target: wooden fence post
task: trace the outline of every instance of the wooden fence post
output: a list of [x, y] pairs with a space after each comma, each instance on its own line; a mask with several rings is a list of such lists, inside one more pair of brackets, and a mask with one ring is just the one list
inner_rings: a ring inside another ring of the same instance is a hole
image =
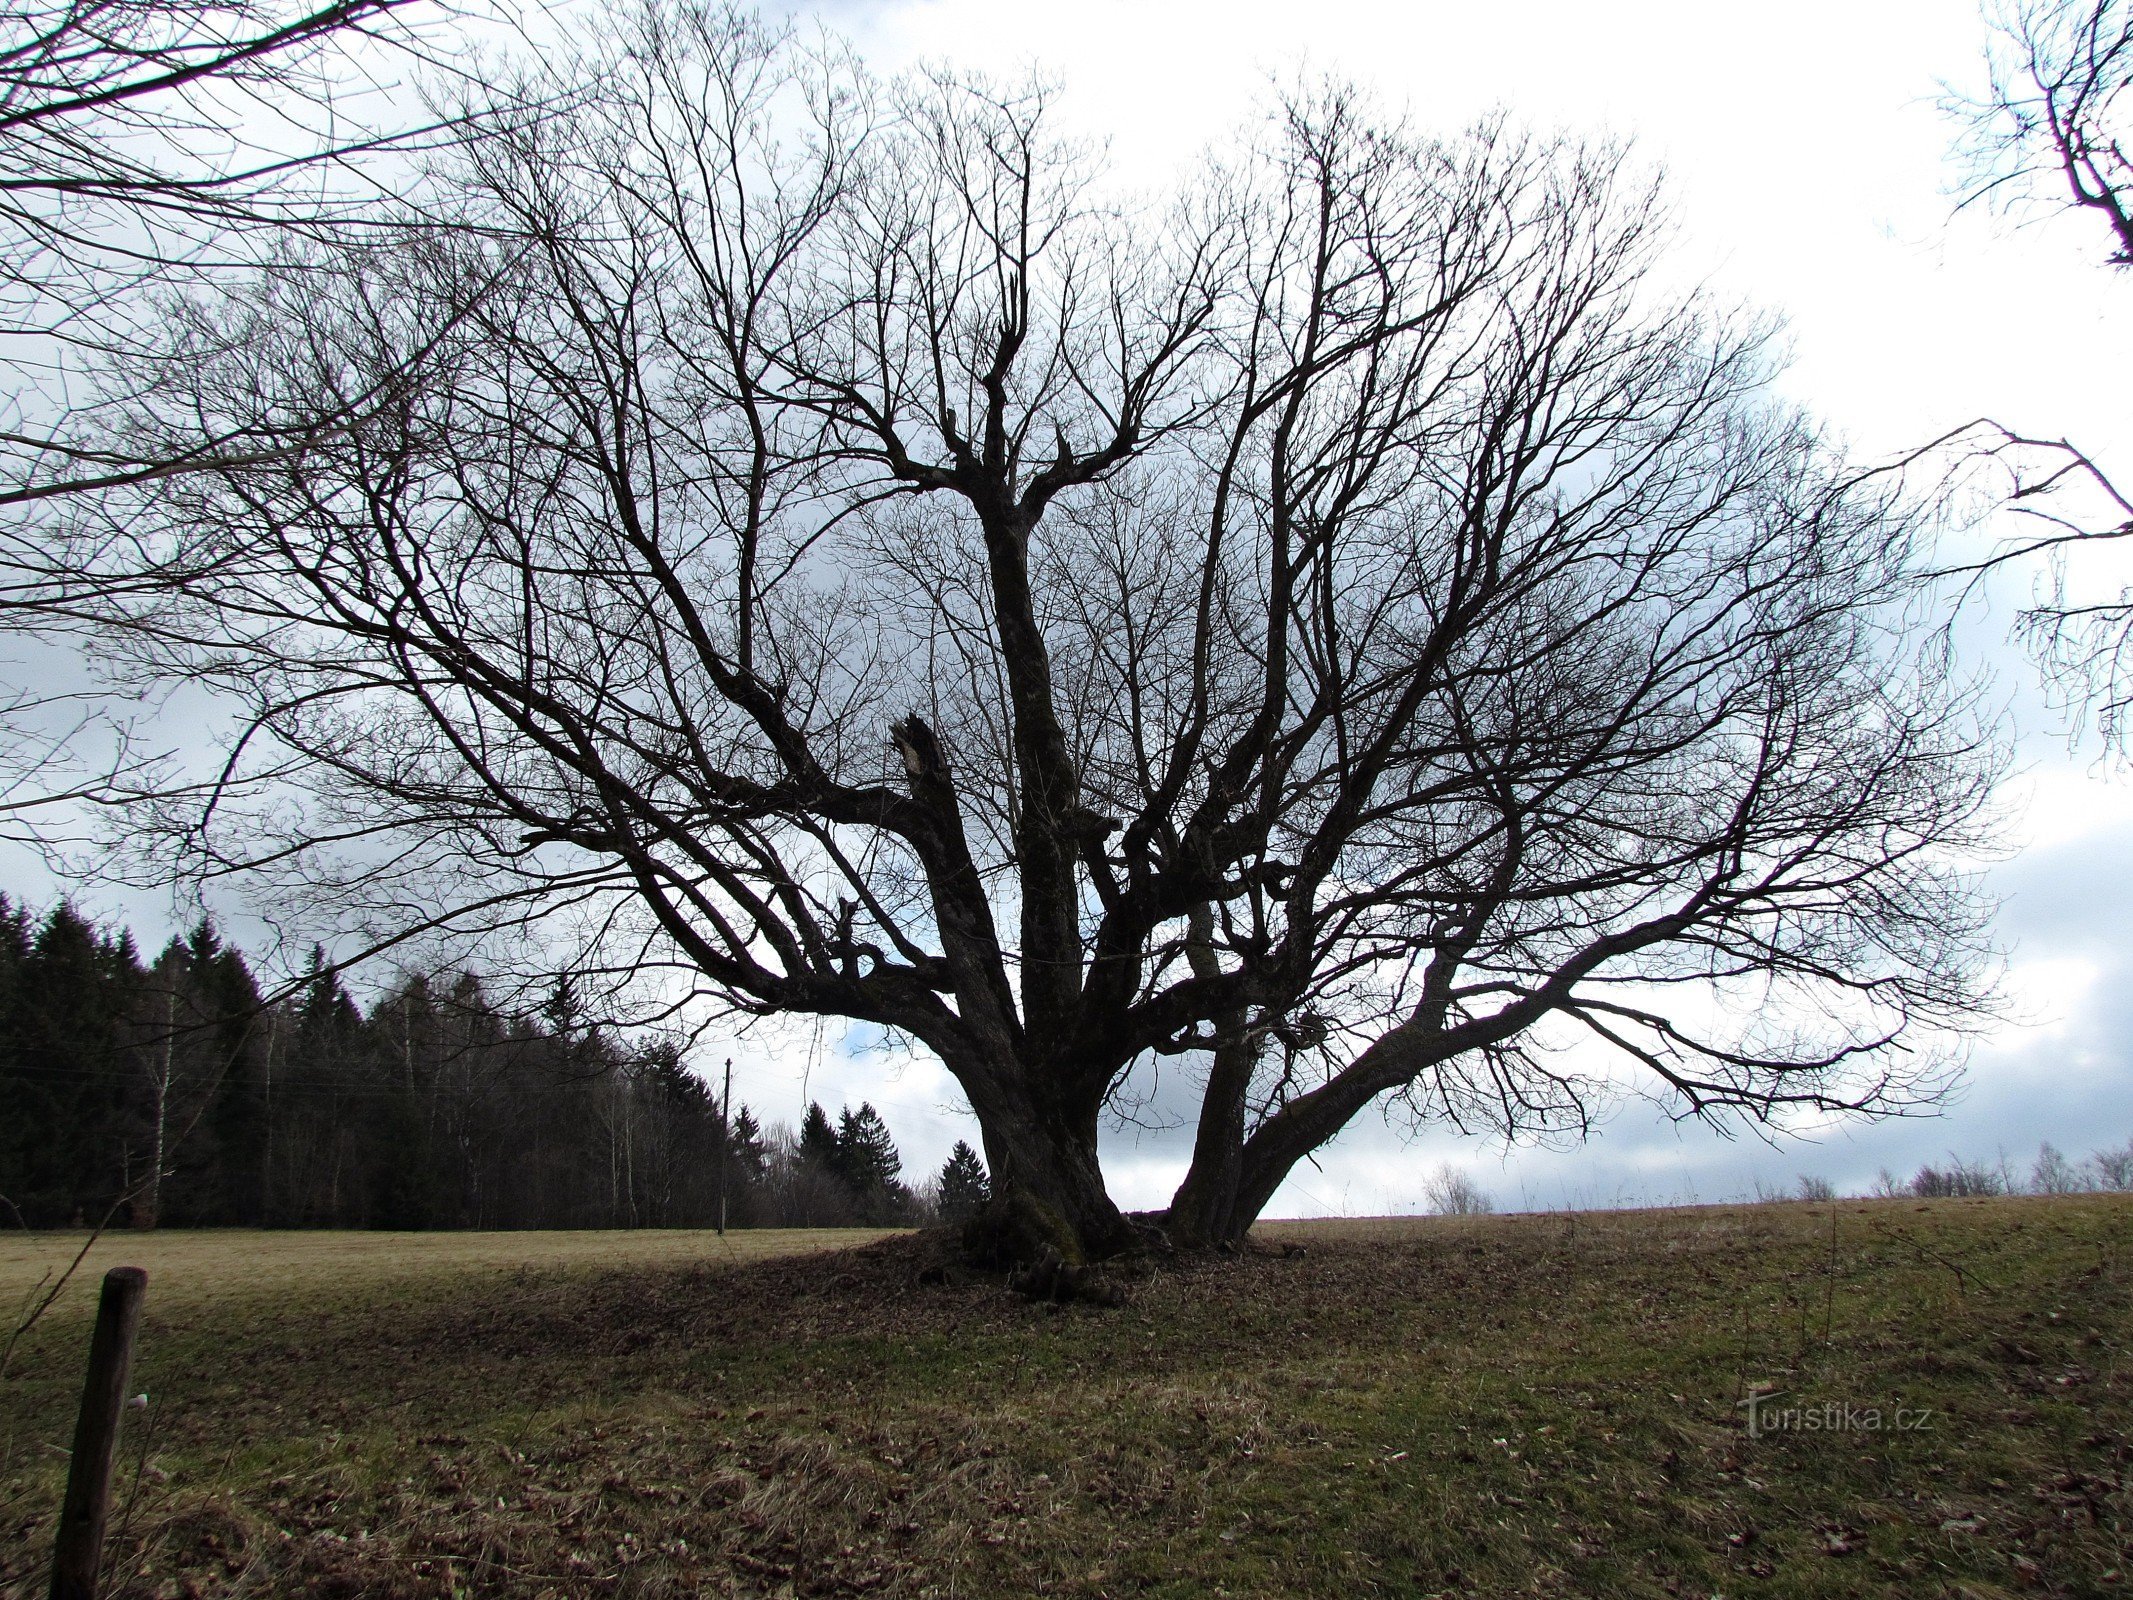
[[147, 1274], [136, 1266], [111, 1269], [104, 1277], [55, 1550], [49, 1600], [95, 1600], [117, 1438]]

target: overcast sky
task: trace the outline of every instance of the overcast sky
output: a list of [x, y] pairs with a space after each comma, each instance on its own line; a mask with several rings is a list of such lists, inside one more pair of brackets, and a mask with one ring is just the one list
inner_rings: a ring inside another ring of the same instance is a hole
[[[1787, 319], [1794, 358], [1784, 386], [1868, 458], [1894, 454], [1986, 413], [2035, 434], [2070, 434], [2108, 460], [2128, 436], [2128, 400], [2113, 388], [2133, 331], [2133, 278], [2113, 278], [2102, 233], [2079, 218], [2024, 228], [1983, 214], [1954, 215], [1941, 84], [1975, 82], [1984, 28], [1968, 0], [1720, 8], [1705, 4], [1368, 2], [1008, 5], [989, 0], [830, 4], [797, 12], [849, 37], [881, 71], [932, 59], [1009, 75], [1038, 67], [1062, 86], [1067, 121], [1106, 142], [1116, 169], [1149, 189], [1190, 181], [1199, 151], [1246, 125], [1273, 81], [1302, 71], [1356, 79], [1425, 126], [1450, 132], [1496, 106], [1533, 125], [1627, 137], [1671, 175], [1687, 273]], [[1369, 1114], [1277, 1194], [1273, 1215], [1376, 1214], [1419, 1209], [1428, 1172], [1452, 1161], [1507, 1207], [1724, 1199], [1812, 1172], [1859, 1192], [1883, 1165], [1904, 1173], [1951, 1150], [2028, 1164], [2043, 1139], [2076, 1156], [2133, 1135], [2133, 782], [2069, 743], [2018, 654], [1998, 644], [2018, 583], [1970, 631], [1990, 653], [2021, 731], [2022, 770], [2009, 792], [2014, 853], [1993, 871], [2019, 1020], [1977, 1049], [1962, 1094], [1936, 1119], [1834, 1130], [1812, 1143], [1724, 1139], [1628, 1099], [1579, 1149], [1509, 1149], [1440, 1133], [1409, 1140]], [[768, 1119], [795, 1121], [806, 1099], [874, 1101], [887, 1116], [913, 1173], [938, 1166], [954, 1139], [976, 1134], [951, 1080], [929, 1063], [878, 1055], [864, 1034], [808, 1024], [736, 1045], [737, 1091]], [[1191, 1135], [1181, 1128], [1111, 1134], [1105, 1156], [1117, 1199], [1132, 1207], [1161, 1205], [1182, 1173]], [[155, 904], [88, 891], [90, 910], [131, 918], [150, 942], [168, 926]], [[41, 899], [52, 887], [20, 853], [0, 857], [0, 884]]]

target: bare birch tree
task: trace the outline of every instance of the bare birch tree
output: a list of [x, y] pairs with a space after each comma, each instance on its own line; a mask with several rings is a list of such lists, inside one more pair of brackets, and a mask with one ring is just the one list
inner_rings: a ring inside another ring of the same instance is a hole
[[467, 225], [227, 297], [173, 319], [169, 390], [134, 412], [127, 447], [155, 451], [332, 407], [415, 365], [388, 405], [302, 451], [109, 499], [85, 541], [103, 584], [107, 650], [214, 687], [246, 712], [212, 808], [160, 817], [159, 863], [282, 884], [380, 938], [421, 925], [576, 940], [584, 969], [685, 986], [732, 1012], [855, 1018], [932, 1050], [969, 1095], [1014, 1249], [1102, 1255], [1133, 1243], [1098, 1165], [1099, 1120], [1137, 1071], [1167, 1060], [1199, 1085], [1196, 1152], [1164, 1225], [1186, 1243], [1239, 1237], [1292, 1169], [1372, 1105], [1478, 1128], [1574, 1127], [1622, 1067], [1688, 1114], [1782, 1119], [1793, 1108], [1891, 1113], [1933, 1098], [1986, 994], [1981, 904], [1963, 872], [1997, 763], [1988, 730], [1917, 652], [1916, 519], [1769, 395], [1768, 326], [1660, 281], [1666, 217], [1621, 151], [1484, 127], [1428, 139], [1336, 90], [1298, 96], [1164, 209], [1108, 202], [1094, 157], [1053, 135], [1046, 95], [938, 75], [887, 84], [736, 17], [653, 9], [612, 57], [562, 68], [600, 87], [581, 114], [484, 139], [443, 172]]

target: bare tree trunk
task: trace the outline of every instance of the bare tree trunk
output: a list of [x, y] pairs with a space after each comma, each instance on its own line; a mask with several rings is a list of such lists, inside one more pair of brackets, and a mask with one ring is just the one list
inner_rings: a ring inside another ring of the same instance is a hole
[[278, 1038], [281, 1017], [278, 1009], [270, 1012], [262, 1075], [262, 1149], [260, 1169], [259, 1218], [261, 1227], [271, 1227], [274, 1221], [272, 1164], [274, 1155], [274, 1127], [272, 1098], [274, 1053]]
[[[1247, 1097], [1260, 1042], [1247, 1032], [1247, 1016], [1242, 1008], [1229, 1008], [1217, 1022], [1223, 1041], [1216, 1047], [1203, 1100], [1191, 1165], [1165, 1216], [1166, 1232], [1174, 1243], [1190, 1248], [1227, 1243], [1250, 1227], [1251, 1215], [1238, 1220], [1236, 1204], [1241, 1172]], [[1220, 966], [1213, 949], [1214, 921], [1212, 908], [1202, 903], [1189, 918], [1187, 954], [1195, 975], [1210, 982], [1220, 974]]]
[[1196, 1135], [1192, 1162], [1164, 1217], [1165, 1232], [1175, 1245], [1191, 1248], [1219, 1245], [1240, 1238], [1256, 1217], [1256, 1210], [1242, 1211], [1239, 1202], [1244, 1170], [1243, 1153], [1246, 1098], [1256, 1053], [1249, 1042], [1241, 1038], [1216, 1050]]
[[158, 1068], [151, 1076], [152, 1104], [151, 1162], [143, 1193], [133, 1209], [133, 1227], [152, 1231], [158, 1224], [160, 1213], [160, 1192], [166, 1156], [168, 1102], [174, 1067], [174, 1011], [175, 989], [167, 993]]
[[972, 1256], [982, 1264], [1005, 1266], [1024, 1264], [1049, 1247], [1069, 1262], [1106, 1259], [1135, 1249], [1139, 1237], [1107, 1193], [1098, 1156], [1099, 1099], [1085, 1096], [1079, 1104], [1033, 1104], [1026, 1091], [1031, 1074], [1012, 1072], [961, 1075], [979, 1120], [988, 1164], [994, 1176], [994, 1198], [965, 1234]]
[[624, 1193], [628, 1203], [629, 1225], [634, 1228], [640, 1225], [635, 1176], [635, 1151], [634, 1086], [625, 1081], [622, 1108], [623, 1132], [623, 1169]]

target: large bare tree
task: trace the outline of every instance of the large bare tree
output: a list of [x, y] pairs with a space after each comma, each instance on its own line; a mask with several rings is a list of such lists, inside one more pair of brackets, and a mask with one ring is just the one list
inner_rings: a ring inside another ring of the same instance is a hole
[[1912, 516], [1769, 395], [1768, 326], [1665, 284], [1666, 218], [1621, 151], [1482, 128], [1431, 140], [1335, 91], [1299, 95], [1165, 207], [1107, 201], [1093, 157], [1054, 136], [1044, 94], [934, 76], [890, 84], [730, 16], [654, 9], [611, 57], [569, 66], [600, 89], [582, 114], [484, 139], [444, 172], [465, 225], [194, 306], [172, 326], [171, 386], [132, 416], [129, 449], [337, 411], [419, 357], [419, 379], [303, 451], [112, 498], [85, 540], [108, 585], [106, 650], [213, 685], [245, 710], [214, 805], [161, 819], [195, 872], [262, 876], [371, 931], [524, 925], [673, 997], [676, 979], [736, 1012], [858, 1018], [934, 1051], [966, 1091], [1021, 1245], [1102, 1254], [1132, 1242], [1098, 1167], [1099, 1122], [1136, 1071], [1167, 1060], [1199, 1088], [1195, 1157], [1165, 1221], [1182, 1242], [1237, 1238], [1292, 1169], [1373, 1104], [1499, 1129], [1573, 1125], [1622, 1066], [1686, 1113], [1779, 1120], [1796, 1108], [1893, 1112], [1934, 1096], [1984, 995], [1981, 906], [1964, 874], [1996, 763], [1987, 730], [1916, 652]]

